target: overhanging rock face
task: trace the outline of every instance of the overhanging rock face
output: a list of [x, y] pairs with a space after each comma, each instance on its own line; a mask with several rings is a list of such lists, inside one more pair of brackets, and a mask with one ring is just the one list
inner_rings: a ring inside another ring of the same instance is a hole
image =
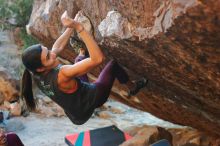
[[[183, 125], [187, 125], [215, 135], [219, 135], [220, 127], [220, 10], [220, 0], [199, 1], [195, 0], [176, 0], [172, 1], [164, 0], [135, 0], [131, 1], [127, 0], [100, 0], [79, 0], [43, 1], [38, 0], [35, 4], [31, 19], [28, 27], [31, 33], [39, 39], [44, 44], [50, 47], [61, 32], [62, 28], [60, 21], [60, 15], [67, 9], [70, 14], [75, 15], [78, 10], [82, 9], [91, 21], [94, 28], [94, 35], [108, 58], [116, 58], [120, 64], [126, 68], [132, 78], [143, 76], [149, 78], [149, 86], [136, 96], [128, 100], [118, 93], [118, 100], [131, 106], [151, 113], [156, 116], [171, 122]], [[71, 61], [74, 54], [73, 50], [67, 49], [62, 54], [63, 57]]]

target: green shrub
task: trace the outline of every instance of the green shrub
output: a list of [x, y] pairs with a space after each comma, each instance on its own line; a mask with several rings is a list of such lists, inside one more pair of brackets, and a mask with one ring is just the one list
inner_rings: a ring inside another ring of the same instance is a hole
[[[0, 30], [12, 30], [16, 27], [22, 28], [19, 34], [19, 36], [23, 43], [22, 49], [24, 49], [31, 45], [36, 44], [39, 42], [32, 36], [27, 34], [26, 30], [25, 28], [29, 21], [32, 10], [32, 5], [34, 0], [0, 0]], [[24, 66], [21, 65], [17, 67], [15, 70], [17, 76], [21, 77], [24, 69]], [[15, 24], [11, 24], [8, 20], [13, 18], [14, 20], [15, 18]]]
[[32, 11], [32, 8], [33, 0], [15, 0], [15, 1], [11, 6], [11, 8], [10, 8], [15, 15], [15, 20], [16, 18], [17, 25], [22, 27], [20, 35], [21, 40], [22, 38], [23, 44], [23, 49], [24, 49], [31, 45], [38, 43], [36, 39], [32, 36], [28, 34], [27, 33], [25, 27], [27, 23], [28, 25], [29, 18], [30, 20], [30, 15]]
[[8, 1], [4, 0], [0, 0], [0, 28], [3, 29], [8, 28], [7, 25], [8, 27], [7, 22], [7, 20], [11, 17], [12, 13], [12, 11], [10, 10]]
[[[7, 26], [26, 27], [24, 26], [28, 23], [32, 10], [32, 8], [33, 0], [0, 0], [0, 23], [3, 28], [3, 26]], [[15, 24], [11, 24], [7, 21], [10, 19], [13, 19], [11, 18], [15, 19]]]
[[24, 26], [28, 23], [30, 16], [30, 15], [32, 11], [33, 0], [16, 0], [10, 5], [10, 9], [13, 13], [16, 20], [17, 25], [22, 27], [26, 27]]
[[37, 44], [39, 42], [32, 36], [27, 34], [26, 29], [24, 28], [22, 28], [20, 34], [20, 38], [21, 38], [23, 42], [23, 46], [22, 49], [24, 49], [34, 44]]
[[[26, 24], [28, 24], [32, 10], [33, 0], [0, 0], [0, 29], [6, 30], [4, 29], [12, 29], [15, 27], [20, 27], [21, 29], [20, 37], [22, 40], [24, 44], [23, 48], [25, 48], [33, 44], [37, 44], [37, 40], [33, 37], [32, 36], [27, 34], [25, 28]], [[7, 21], [12, 18], [15, 19], [15, 24], [11, 24]]]
[[11, 16], [11, 12], [9, 8], [9, 3], [5, 0], [0, 0], [0, 19], [6, 19]]

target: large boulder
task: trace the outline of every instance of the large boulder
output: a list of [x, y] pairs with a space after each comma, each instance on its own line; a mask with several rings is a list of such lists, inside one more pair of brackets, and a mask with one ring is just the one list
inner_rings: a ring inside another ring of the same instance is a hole
[[144, 126], [140, 127], [132, 127], [128, 130], [125, 131], [133, 137], [129, 140], [120, 145], [121, 146], [149, 146], [154, 143], [162, 139], [167, 139], [171, 145], [172, 146], [173, 146], [172, 141], [172, 137], [171, 133], [164, 129], [164, 128], [152, 126]]
[[1, 66], [0, 67], [0, 105], [4, 103], [4, 101], [14, 101], [18, 99], [19, 97], [19, 81], [15, 79], [11, 76], [10, 75], [7, 70], [7, 69]]
[[139, 126], [137, 127], [138, 126], [129, 127], [124, 130], [125, 132], [132, 136], [133, 137], [129, 140], [123, 143], [121, 146], [148, 146], [153, 143], [157, 141], [162, 139], [166, 139], [174, 146], [219, 146], [220, 144], [220, 139], [218, 138], [214, 138], [204, 134], [204, 133], [194, 129], [187, 127], [181, 128], [175, 129], [177, 128], [170, 128], [166, 129], [159, 127], [152, 126], [146, 125]]
[[168, 131], [172, 134], [173, 140], [173, 145], [176, 146], [219, 146], [220, 144], [220, 140], [218, 136], [218, 138], [212, 137], [200, 131], [190, 128], [182, 128], [180, 129], [168, 129]]
[[[51, 47], [53, 43], [63, 30], [60, 20], [61, 15], [66, 9], [72, 17], [76, 14], [78, 10], [83, 10], [86, 16], [90, 19], [94, 29], [94, 35], [108, 58], [116, 58], [121, 65], [125, 67], [132, 79], [142, 76], [147, 77], [149, 80], [149, 86], [136, 96], [129, 99], [121, 96], [121, 86], [117, 86], [113, 93], [118, 96], [118, 100], [138, 109], [149, 112], [158, 117], [171, 122], [183, 125], [187, 125], [215, 135], [219, 136], [220, 126], [220, 59], [219, 44], [220, 36], [220, 0], [211, 0], [207, 1], [193, 0], [131, 0], [110, 0], [63, 0], [57, 1], [43, 0], [39, 0], [35, 2], [30, 22], [28, 26], [30, 33], [36, 37], [46, 46]], [[71, 61], [75, 55], [73, 50], [66, 49], [61, 56]], [[97, 76], [96, 71], [93, 75]]]
[[[21, 115], [22, 107], [20, 102], [17, 102], [19, 98], [19, 81], [12, 77], [7, 70], [7, 69], [1, 66], [0, 67], [0, 109], [7, 113], [10, 112], [10, 116], [19, 116]], [[13, 101], [17, 101], [12, 103], [9, 103]]]

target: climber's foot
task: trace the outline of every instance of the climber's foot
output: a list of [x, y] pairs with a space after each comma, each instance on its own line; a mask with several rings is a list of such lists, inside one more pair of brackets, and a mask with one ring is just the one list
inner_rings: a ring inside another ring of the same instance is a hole
[[146, 78], [142, 78], [140, 79], [132, 82], [136, 85], [135, 86], [134, 88], [129, 90], [128, 95], [128, 97], [136, 95], [139, 91], [141, 89], [147, 85], [148, 81]]

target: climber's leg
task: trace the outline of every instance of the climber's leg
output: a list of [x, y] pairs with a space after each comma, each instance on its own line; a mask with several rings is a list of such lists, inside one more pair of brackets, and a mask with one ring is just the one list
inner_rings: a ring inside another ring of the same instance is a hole
[[104, 68], [100, 74], [98, 78], [94, 83], [96, 85], [97, 89], [97, 105], [96, 103], [97, 107], [98, 107], [102, 105], [106, 102], [108, 98], [112, 87], [115, 79], [116, 77], [122, 85], [123, 84], [128, 83], [129, 79], [127, 74], [121, 66], [119, 66], [117, 62], [113, 60], [111, 60]]
[[118, 79], [121, 84], [125, 84], [128, 85], [129, 89], [129, 95], [134, 95], [138, 93], [140, 89], [144, 87], [147, 83], [147, 79], [143, 78], [134, 82], [131, 82], [126, 72], [116, 61], [112, 60], [107, 64], [100, 74], [98, 78], [94, 83], [96, 84], [97, 90], [97, 107], [98, 107], [102, 105], [106, 102], [108, 98], [115, 79], [116, 78]]

